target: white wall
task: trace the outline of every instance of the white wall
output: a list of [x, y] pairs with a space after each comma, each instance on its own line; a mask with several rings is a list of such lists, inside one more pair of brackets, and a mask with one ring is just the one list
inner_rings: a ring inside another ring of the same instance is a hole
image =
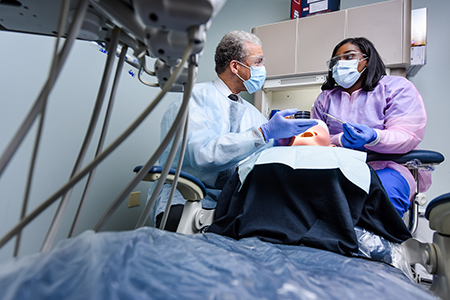
[[[447, 113], [450, 107], [450, 96], [447, 89], [449, 77], [450, 62], [444, 59], [450, 47], [450, 43], [448, 29], [450, 26], [450, 20], [447, 13], [450, 12], [450, 2], [445, 0], [437, 1], [413, 0], [413, 9], [425, 7], [428, 7], [427, 63], [411, 80], [415, 85], [423, 98], [427, 112], [428, 118], [428, 122], [425, 137], [421, 145], [422, 149], [432, 149], [440, 152], [445, 156], [447, 160], [450, 160], [450, 141], [446, 137], [446, 133], [450, 127], [450, 119]], [[450, 192], [449, 184], [450, 180], [450, 173], [449, 162], [445, 161], [442, 165], [438, 166], [433, 174], [433, 185], [427, 193], [430, 200], [444, 193]]]
[[[86, 42], [77, 42], [49, 100], [47, 117], [32, 188], [29, 211], [48, 197], [68, 179], [82, 142], [95, 100], [106, 56]], [[25, 116], [40, 90], [48, 72], [50, 55], [53, 48], [53, 38], [38, 36], [0, 32], [0, 150], [1, 154]], [[450, 22], [447, 14], [450, 10], [450, 2], [446, 0], [412, 0], [413, 8], [428, 7], [428, 63], [412, 80], [424, 98], [429, 118], [426, 136], [420, 147], [442, 152], [446, 157], [450, 157], [448, 140], [440, 138], [449, 126], [449, 121], [445, 115], [450, 105], [445, 90], [449, 63], [445, 54], [450, 42], [446, 37]], [[78, 233], [91, 228], [95, 225], [102, 213], [133, 175], [133, 167], [146, 161], [156, 148], [159, 138], [159, 124], [161, 115], [173, 94], [150, 117], [137, 131], [98, 168], [94, 182]], [[215, 47], [225, 32], [238, 29], [251, 31], [252, 27], [290, 19], [290, 0], [229, 0], [213, 21], [199, 66], [198, 81], [212, 80], [215, 76], [213, 59]], [[33, 130], [0, 178], [0, 237], [9, 231], [19, 219], [29, 159], [34, 138]], [[123, 131], [129, 124], [150, 102], [159, 90], [144, 86], [124, 73], [117, 97], [107, 141], [111, 141]], [[26, 228], [20, 255], [38, 252], [56, 207], [55, 203], [46, 213]], [[138, 217], [143, 209], [143, 205], [129, 209], [125, 202], [120, 209], [106, 225], [104, 230], [128, 230], [133, 228]], [[449, 191], [446, 184], [450, 178], [449, 170], [444, 162], [433, 174], [434, 183], [427, 195], [432, 198]], [[66, 236], [70, 226], [67, 220], [71, 220], [77, 207], [81, 188], [77, 187], [72, 195], [65, 224], [58, 234], [58, 240]], [[341, 0], [341, 9], [379, 2], [366, 0]], [[0, 252], [0, 262], [11, 259], [13, 242], [9, 242]], [[149, 183], [141, 183], [136, 190], [141, 190], [141, 203], [145, 203]], [[92, 158], [95, 148], [95, 142], [87, 157]], [[99, 135], [98, 128], [95, 137]]]

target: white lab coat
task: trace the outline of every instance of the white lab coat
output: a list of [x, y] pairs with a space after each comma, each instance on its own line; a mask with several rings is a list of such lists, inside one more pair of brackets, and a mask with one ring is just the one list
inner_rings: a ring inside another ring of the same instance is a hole
[[[206, 208], [214, 208], [220, 191], [214, 186], [219, 173], [237, 165], [242, 160], [255, 152], [271, 146], [271, 143], [266, 143], [258, 128], [268, 120], [251, 104], [239, 97], [238, 101], [233, 101], [227, 97], [232, 93], [218, 77], [215, 81], [196, 84], [193, 89], [190, 101], [188, 140], [182, 170], [200, 179], [207, 187], [207, 195], [201, 204]], [[169, 107], [165, 114], [161, 123], [161, 139], [163, 139], [170, 128], [177, 114], [182, 101], [181, 94]], [[164, 212], [171, 185], [165, 185], [158, 198], [152, 210], [153, 221], [158, 213]], [[185, 200], [182, 198], [181, 194], [177, 192], [171, 204], [184, 204]], [[164, 165], [170, 149], [167, 149], [160, 158], [159, 164]], [[174, 168], [177, 164], [179, 159], [178, 154], [173, 163]], [[149, 192], [149, 198], [153, 191], [153, 187]]]

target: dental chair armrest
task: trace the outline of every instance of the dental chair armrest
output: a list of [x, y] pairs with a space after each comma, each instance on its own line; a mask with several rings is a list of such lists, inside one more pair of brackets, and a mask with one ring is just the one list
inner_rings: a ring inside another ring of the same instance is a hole
[[[438, 165], [444, 161], [444, 156], [439, 152], [428, 150], [413, 150], [404, 154], [384, 154], [373, 152], [367, 152], [367, 162], [376, 161], [392, 161], [405, 166], [411, 171], [417, 183], [419, 179], [418, 173], [419, 169], [434, 170], [434, 165]], [[418, 192], [416, 190], [415, 200], [411, 202], [411, 205], [409, 209], [409, 215], [408, 228], [411, 233], [414, 234], [418, 226], [419, 209], [418, 208], [419, 203]]]
[[419, 160], [422, 165], [435, 165], [439, 164], [443, 162], [445, 158], [442, 154], [436, 151], [426, 150], [413, 150], [409, 152], [404, 154], [385, 154], [373, 152], [368, 152], [367, 157], [367, 162], [374, 161], [393, 161], [400, 164], [405, 164], [411, 161], [415, 160]]
[[[194, 201], [198, 201], [204, 198], [206, 194], [206, 189], [203, 183], [197, 178], [185, 172], [181, 171], [178, 181], [177, 188], [185, 199]], [[148, 173], [143, 180], [153, 182], [159, 179], [161, 175], [163, 167], [155, 166], [150, 169]], [[171, 168], [168, 175], [167, 174], [166, 182], [173, 182], [175, 175], [176, 168]], [[140, 171], [142, 167], [142, 165], [136, 166], [132, 171], [136, 173]]]

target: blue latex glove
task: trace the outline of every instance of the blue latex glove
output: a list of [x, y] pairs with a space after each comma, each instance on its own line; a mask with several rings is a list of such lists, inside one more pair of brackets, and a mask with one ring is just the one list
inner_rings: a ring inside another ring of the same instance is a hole
[[351, 123], [347, 122], [347, 123], [343, 124], [343, 134], [341, 138], [341, 142], [344, 147], [347, 148], [361, 150], [365, 150], [364, 145], [371, 142], [377, 138], [377, 134], [376, 131], [366, 125], [360, 124]]
[[261, 129], [263, 133], [266, 140], [272, 139], [276, 139], [287, 138], [295, 136], [304, 132], [313, 126], [318, 124], [318, 122], [314, 120], [304, 119], [287, 119], [284, 117], [295, 114], [298, 111], [295, 109], [288, 109], [281, 111], [277, 112], [268, 122], [261, 125]]

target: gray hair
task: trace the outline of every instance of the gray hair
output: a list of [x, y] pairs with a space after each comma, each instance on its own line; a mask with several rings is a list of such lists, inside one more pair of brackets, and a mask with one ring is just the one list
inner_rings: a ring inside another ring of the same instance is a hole
[[254, 44], [262, 47], [261, 40], [255, 35], [251, 33], [243, 31], [232, 31], [226, 34], [222, 39], [216, 48], [215, 57], [215, 70], [217, 74], [223, 73], [229, 65], [232, 60], [243, 62], [248, 58], [249, 54], [246, 45], [248, 43]]

